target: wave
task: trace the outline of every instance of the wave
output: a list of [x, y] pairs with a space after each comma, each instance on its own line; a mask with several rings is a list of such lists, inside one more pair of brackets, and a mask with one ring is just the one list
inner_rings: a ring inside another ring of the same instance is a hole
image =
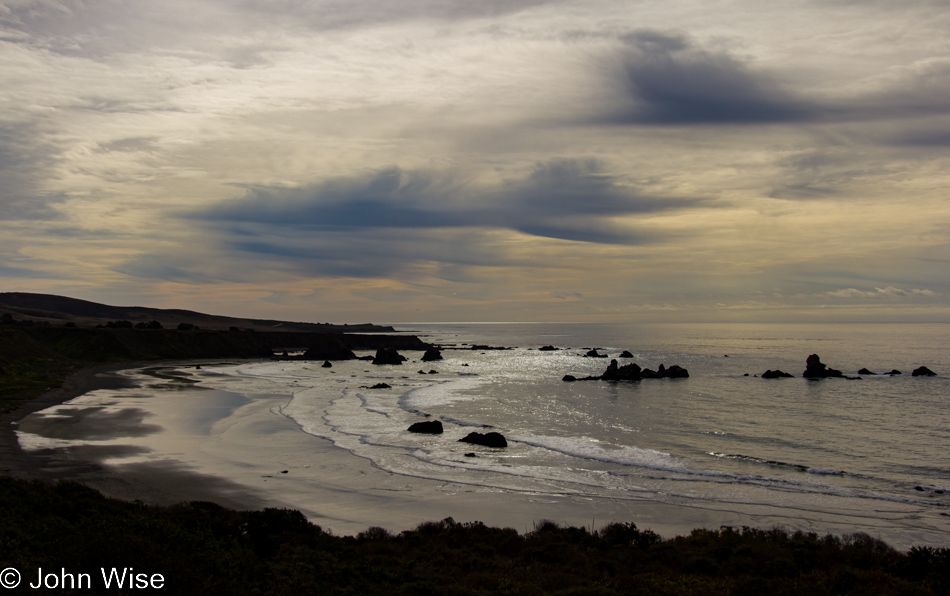
[[795, 470], [800, 472], [818, 475], [843, 476], [849, 474], [840, 470], [831, 470], [810, 466], [785, 462], [777, 460], [770, 460], [757, 457], [739, 454], [728, 454], [716, 452], [708, 452], [708, 455], [723, 459], [729, 459], [767, 465], [772, 467]]

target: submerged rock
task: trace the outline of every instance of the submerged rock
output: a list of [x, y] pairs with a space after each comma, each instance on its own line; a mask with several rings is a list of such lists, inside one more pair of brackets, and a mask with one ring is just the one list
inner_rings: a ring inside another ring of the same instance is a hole
[[443, 426], [441, 421], [435, 420], [433, 421], [425, 421], [412, 424], [408, 429], [408, 432], [430, 434], [443, 434]]
[[793, 375], [777, 369], [775, 370], [768, 370], [761, 375], [761, 378], [767, 379], [784, 378], [793, 378]]
[[504, 436], [497, 432], [482, 433], [472, 432], [465, 437], [458, 441], [490, 447], [503, 448], [507, 447], [507, 442]]
[[837, 378], [842, 378], [843, 374], [841, 371], [829, 368], [825, 364], [821, 363], [819, 356], [816, 354], [811, 354], [806, 361], [806, 369], [803, 373], [802, 377], [811, 379], [828, 378], [836, 377]]

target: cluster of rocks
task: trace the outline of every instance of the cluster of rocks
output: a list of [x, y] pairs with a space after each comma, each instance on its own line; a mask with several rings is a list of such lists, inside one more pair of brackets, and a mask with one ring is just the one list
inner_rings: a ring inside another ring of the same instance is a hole
[[[812, 380], [827, 378], [843, 378], [853, 380], [858, 380], [862, 377], [851, 377], [846, 375], [841, 371], [836, 369], [830, 368], [825, 364], [820, 361], [820, 357], [816, 354], [811, 354], [806, 360], [806, 368], [802, 375], [802, 377]], [[767, 379], [782, 378], [791, 378], [793, 375], [780, 370], [768, 370], [762, 374], [761, 378]], [[934, 372], [925, 366], [917, 367], [911, 374], [915, 377], [920, 376], [938, 376]], [[879, 374], [873, 372], [866, 368], [863, 368], [858, 371], [858, 375], [870, 376]], [[900, 370], [894, 369], [889, 372], [881, 374], [893, 376], [902, 374]]]
[[610, 363], [604, 373], [599, 376], [590, 376], [579, 378], [572, 375], [565, 375], [562, 380], [567, 382], [593, 380], [620, 381], [638, 381], [644, 379], [683, 378], [689, 378], [688, 370], [675, 364], [668, 368], [662, 363], [656, 371], [649, 369], [642, 369], [635, 362], [620, 366], [615, 358]]
[[[506, 448], [508, 444], [506, 438], [501, 434], [495, 431], [486, 433], [471, 432], [467, 435], [458, 441], [467, 443], [480, 445], [495, 448]], [[441, 421], [435, 420], [433, 421], [423, 421], [412, 424], [408, 429], [409, 432], [427, 434], [443, 434], [444, 429]], [[470, 457], [475, 454], [464, 454]]]

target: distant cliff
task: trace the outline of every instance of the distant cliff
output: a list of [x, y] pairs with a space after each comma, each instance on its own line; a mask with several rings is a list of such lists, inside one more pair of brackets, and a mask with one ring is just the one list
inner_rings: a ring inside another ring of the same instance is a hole
[[116, 321], [128, 321], [134, 324], [157, 321], [165, 327], [174, 329], [180, 324], [195, 325], [203, 329], [225, 330], [234, 327], [244, 330], [268, 331], [273, 330], [318, 333], [383, 333], [395, 331], [392, 327], [366, 323], [353, 325], [347, 324], [312, 323], [230, 317], [177, 309], [162, 309], [134, 306], [112, 306], [61, 296], [42, 294], [9, 292], [0, 294], [0, 315], [20, 321], [32, 321], [36, 324], [62, 325], [72, 323], [80, 327], [93, 327]]

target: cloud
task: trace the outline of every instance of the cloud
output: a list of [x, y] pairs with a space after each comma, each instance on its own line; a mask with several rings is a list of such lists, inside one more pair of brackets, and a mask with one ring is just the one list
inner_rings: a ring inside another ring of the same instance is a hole
[[827, 292], [827, 295], [838, 298], [883, 298], [906, 297], [917, 297], [922, 296], [926, 297], [935, 296], [935, 292], [928, 289], [917, 289], [905, 290], [891, 286], [883, 288], [876, 288], [872, 291], [864, 291], [853, 288], [849, 288], [832, 291]]
[[639, 31], [621, 37], [625, 43], [623, 65], [619, 75], [626, 105], [607, 117], [608, 121], [627, 124], [680, 126], [701, 124], [730, 125], [797, 122], [813, 118], [816, 106], [796, 96], [766, 74], [754, 70], [730, 54], [701, 49], [682, 36], [650, 31]]
[[601, 163], [587, 160], [556, 160], [540, 164], [524, 177], [492, 185], [479, 184], [456, 172], [437, 172], [389, 168], [300, 188], [255, 187], [247, 189], [245, 197], [182, 216], [200, 223], [215, 235], [226, 249], [269, 262], [273, 267], [302, 270], [309, 274], [354, 277], [384, 277], [426, 268], [427, 274], [459, 280], [473, 274], [466, 268], [526, 265], [505, 246], [512, 232], [538, 237], [595, 244], [628, 246], [659, 242], [665, 238], [664, 234], [625, 221], [632, 216], [664, 213], [697, 204], [695, 199], [648, 197], [607, 172]]
[[303, 188], [250, 187], [245, 197], [190, 215], [205, 221], [238, 224], [260, 224], [317, 231], [383, 228], [392, 229], [432, 229], [465, 228], [508, 229], [531, 235], [606, 244], [636, 244], [656, 238], [655, 234], [626, 228], [615, 223], [612, 218], [628, 215], [656, 213], [697, 205], [697, 199], [647, 197], [605, 171], [597, 161], [555, 160], [538, 165], [526, 178], [507, 182], [495, 187], [482, 188], [463, 177], [451, 174], [388, 168], [360, 176], [331, 180]]

